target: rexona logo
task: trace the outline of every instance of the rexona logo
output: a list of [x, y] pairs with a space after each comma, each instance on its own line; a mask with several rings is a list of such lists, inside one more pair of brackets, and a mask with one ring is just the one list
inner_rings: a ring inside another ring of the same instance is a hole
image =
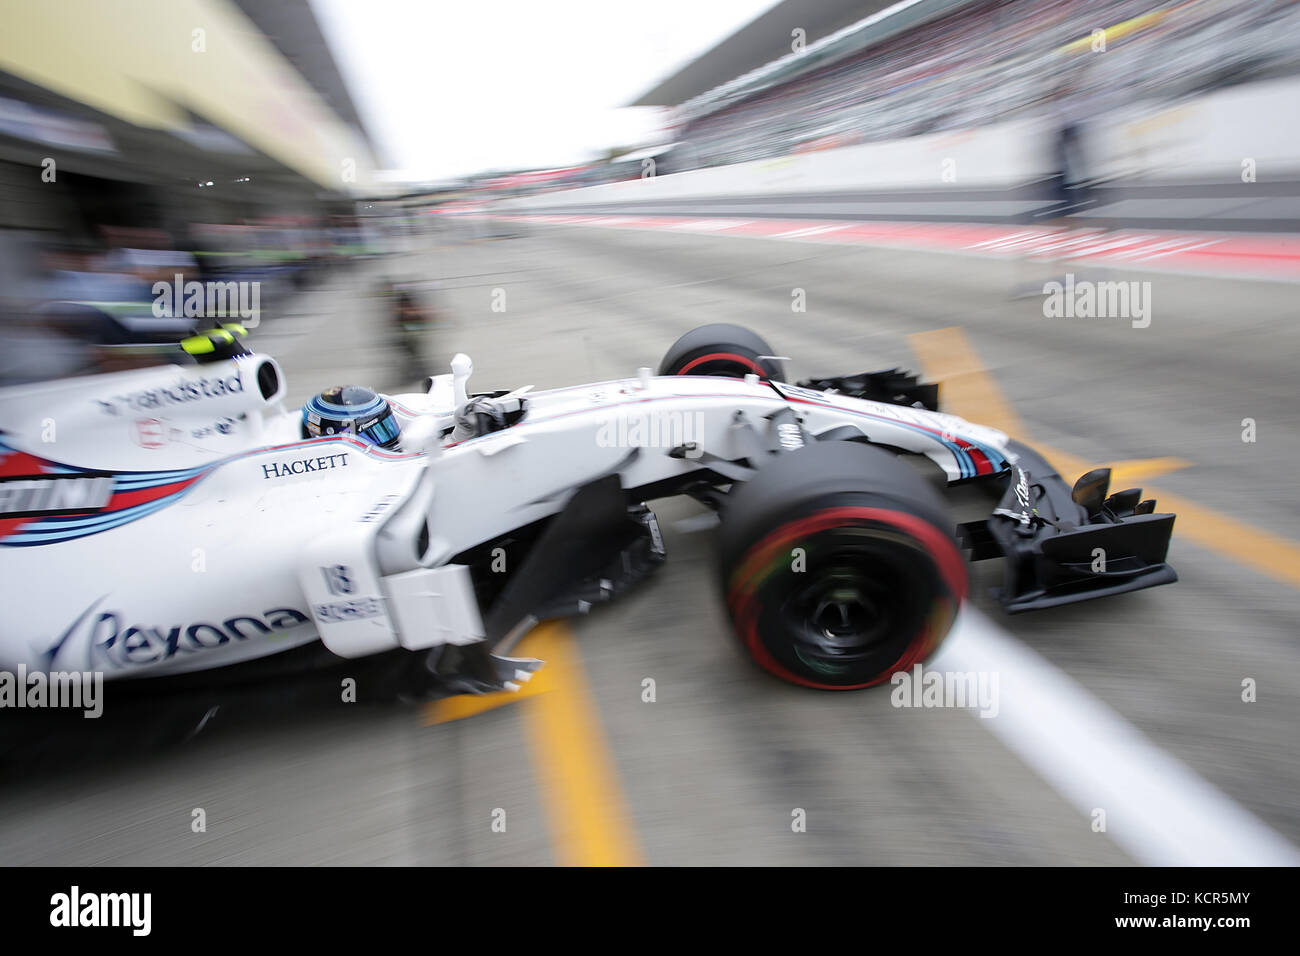
[[0, 515], [6, 518], [88, 513], [104, 510], [113, 495], [115, 485], [113, 476], [55, 475], [47, 476], [0, 479]]
[[[62, 647], [85, 643], [89, 662], [119, 668], [162, 663], [177, 657], [259, 637], [270, 637], [308, 622], [306, 615], [292, 608], [269, 609], [260, 615], [239, 615], [220, 621], [158, 626], [128, 623], [129, 619], [118, 611], [105, 611], [93, 616], [83, 614], [73, 626], [49, 651], [50, 661], [58, 657]], [[84, 623], [80, 636], [75, 632]]]
[[186, 404], [243, 392], [245, 385], [238, 374], [225, 377], [205, 377], [194, 379], [182, 379], [172, 386], [147, 389], [113, 396], [106, 400], [96, 400], [106, 414], [119, 415], [123, 407], [138, 412]]

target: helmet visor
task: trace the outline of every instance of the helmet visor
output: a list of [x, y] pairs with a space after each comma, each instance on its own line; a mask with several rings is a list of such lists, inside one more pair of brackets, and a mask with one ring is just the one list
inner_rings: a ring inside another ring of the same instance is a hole
[[358, 430], [358, 435], [367, 440], [382, 447], [386, 447], [395, 444], [400, 434], [400, 426], [394, 414], [389, 409], [380, 417], [360, 426]]

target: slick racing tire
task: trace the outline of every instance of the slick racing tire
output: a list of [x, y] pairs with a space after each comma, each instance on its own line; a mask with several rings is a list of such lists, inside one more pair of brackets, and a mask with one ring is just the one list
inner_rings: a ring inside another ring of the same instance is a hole
[[850, 441], [827, 441], [778, 455], [749, 481], [736, 486], [725, 502], [718, 539], [720, 569], [725, 599], [737, 636], [759, 666], [790, 682], [819, 689], [844, 690], [870, 687], [932, 655], [949, 631], [968, 590], [967, 570], [940, 497], [912, 468], [881, 449]]
[[732, 324], [719, 323], [698, 327], [680, 337], [667, 351], [658, 369], [658, 374], [663, 376], [696, 375], [742, 378], [747, 374], [757, 374], [763, 379], [785, 380], [784, 363], [771, 357], [773, 350], [763, 339], [751, 330]]

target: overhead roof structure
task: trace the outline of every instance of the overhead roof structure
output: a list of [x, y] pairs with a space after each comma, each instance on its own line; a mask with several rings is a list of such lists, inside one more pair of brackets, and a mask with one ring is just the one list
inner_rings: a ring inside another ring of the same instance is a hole
[[0, 95], [9, 94], [39, 110], [38, 121], [55, 128], [66, 114], [102, 126], [115, 148], [108, 152], [68, 151], [69, 164], [91, 164], [97, 172], [120, 166], [119, 175], [185, 176], [210, 162], [219, 169], [253, 169], [255, 181], [279, 174], [339, 195], [365, 191], [374, 162], [370, 145], [327, 49], [308, 50], [319, 30], [306, 0], [260, 0], [257, 16], [272, 28], [275, 39], [232, 0], [135, 0], [127, 7], [90, 0], [61, 0], [57, 3], [14, 4], [7, 12], [5, 27], [0, 33]]
[[[629, 106], [697, 106], [712, 100], [729, 101], [750, 90], [813, 69], [951, 12], [972, 0], [785, 0], [651, 88]], [[797, 52], [793, 47], [793, 30], [803, 29], [805, 46]]]
[[310, 5], [309, 0], [232, 0], [239, 8], [277, 48], [321, 97], [336, 116], [363, 136], [374, 154], [375, 145], [343, 79], [336, 61]]
[[798, 28], [805, 31], [807, 43], [811, 44], [878, 11], [891, 6], [896, 0], [784, 0], [659, 82], [629, 106], [676, 106], [756, 68], [792, 52], [792, 31]]

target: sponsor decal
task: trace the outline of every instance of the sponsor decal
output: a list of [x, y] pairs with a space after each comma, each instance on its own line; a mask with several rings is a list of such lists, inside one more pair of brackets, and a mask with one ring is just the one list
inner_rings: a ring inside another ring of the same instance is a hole
[[375, 597], [365, 597], [349, 600], [315, 605], [313, 609], [316, 617], [321, 623], [337, 623], [380, 616], [384, 614], [383, 599]]
[[106, 414], [119, 415], [125, 409], [135, 412], [151, 411], [161, 408], [181, 405], [243, 392], [244, 384], [239, 374], [222, 377], [218, 376], [178, 380], [174, 386], [147, 389], [115, 395], [107, 399], [95, 399], [97, 403]]
[[339, 467], [347, 467], [349, 456], [345, 453], [336, 453], [330, 455], [285, 461], [262, 465], [263, 479], [286, 477], [329, 470]]
[[1015, 486], [1017, 502], [1020, 509], [1019, 519], [1022, 526], [1028, 526], [1031, 522], [1031, 512], [1032, 506], [1030, 490], [1027, 475], [1023, 468], [1017, 468], [1017, 482]]
[[901, 406], [873, 403], [869, 412], [850, 405], [836, 404], [820, 393], [780, 383], [771, 383], [784, 397], [834, 407], [841, 411], [881, 422], [890, 423], [925, 435], [943, 444], [957, 461], [961, 478], [967, 478], [1004, 472], [1009, 467], [1004, 455], [995, 447], [964, 437], [962, 433], [970, 424], [954, 416]]
[[0, 516], [7, 518], [81, 514], [100, 512], [109, 504], [115, 489], [115, 480], [111, 475], [81, 475], [32, 476], [0, 479]]
[[[376, 597], [359, 597], [313, 605], [314, 616], [322, 623], [341, 623], [349, 621], [382, 616], [384, 612], [383, 599]], [[329, 594], [341, 596], [355, 594], [356, 582], [349, 566], [339, 564], [320, 567]]]
[[328, 591], [328, 592], [337, 595], [344, 595], [354, 593], [355, 587], [350, 569], [343, 565], [333, 565], [320, 568]]
[[357, 520], [360, 522], [372, 522], [377, 520], [392, 507], [393, 504], [400, 500], [400, 495], [385, 495], [378, 501], [364, 514]]
[[133, 434], [135, 442], [143, 448], [150, 449], [161, 448], [169, 442], [169, 430], [167, 426], [162, 420], [154, 418], [137, 419], [134, 423]]
[[993, 510], [992, 515], [1014, 520], [1019, 526], [1016, 531], [1024, 537], [1033, 534], [1033, 517], [1037, 512], [1033, 505], [1032, 491], [1027, 473], [1023, 468], [1015, 467], [1016, 481], [1011, 487], [1015, 495], [1014, 507], [998, 507]]
[[225, 417], [217, 421], [208, 425], [193, 429], [191, 433], [193, 437], [197, 439], [217, 435], [225, 436], [230, 434], [234, 428], [236, 423], [236, 419], [229, 417]]
[[821, 392], [797, 386], [774, 382], [768, 383], [785, 397], [791, 397], [818, 404], [829, 404], [827, 396]]
[[[48, 460], [11, 447], [0, 437], [0, 489], [0, 547], [22, 547], [51, 545], [107, 531], [153, 513], [182, 496], [217, 465], [205, 465], [187, 469], [106, 473]], [[66, 488], [55, 484], [72, 481]]]
[[174, 658], [260, 637], [270, 638], [310, 621], [306, 615], [294, 608], [272, 608], [259, 614], [242, 614], [219, 620], [157, 626], [129, 623], [130, 618], [121, 611], [111, 610], [93, 613], [98, 600], [88, 607], [46, 653], [51, 666], [66, 646], [83, 645], [92, 671], [97, 663], [116, 669], [161, 663]]

